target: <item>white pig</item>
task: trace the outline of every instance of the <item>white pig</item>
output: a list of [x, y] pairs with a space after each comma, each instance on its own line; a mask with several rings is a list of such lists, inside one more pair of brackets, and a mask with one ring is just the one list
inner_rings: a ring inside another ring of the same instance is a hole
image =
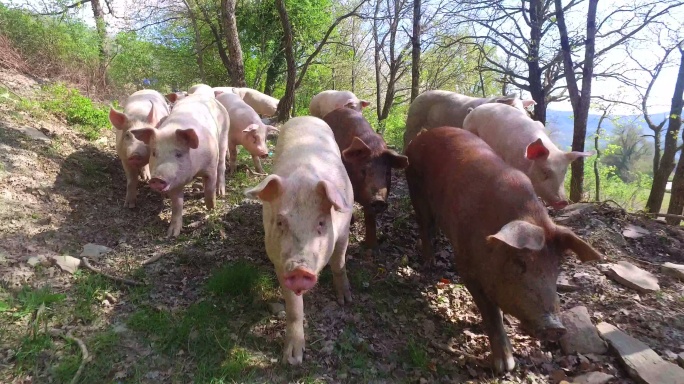
[[212, 88], [208, 85], [204, 84], [195, 84], [188, 90], [188, 94], [200, 94], [214, 97], [214, 92]]
[[275, 115], [279, 102], [279, 100], [273, 97], [269, 96], [251, 88], [246, 88], [233, 88], [233, 92], [241, 97], [245, 103], [246, 103], [251, 107], [259, 114], [268, 117]]
[[330, 127], [322, 120], [309, 116], [291, 118], [282, 128], [275, 151], [273, 174], [267, 177], [257, 186], [245, 192], [248, 197], [257, 198], [263, 202], [263, 223], [265, 231], [265, 247], [269, 258], [273, 263], [286, 303], [287, 323], [283, 361], [295, 365], [301, 363], [305, 344], [303, 323], [304, 315], [302, 294], [314, 287], [319, 273], [326, 264], [330, 264], [338, 302], [342, 304], [351, 302], [351, 292], [345, 266], [345, 256], [349, 238], [349, 227], [354, 199], [352, 186], [341, 159], [341, 155]]
[[514, 96], [507, 96], [484, 98], [471, 97], [453, 92], [440, 90], [432, 90], [421, 94], [412, 102], [409, 108], [404, 136], [404, 151], [408, 146], [411, 140], [423, 129], [430, 129], [443, 126], [462, 128], [464, 120], [469, 110], [485, 103], [500, 103], [512, 106], [524, 112], [527, 108], [536, 104], [535, 100], [527, 99], [522, 100]]
[[524, 172], [530, 179], [537, 195], [543, 199], [546, 203], [556, 209], [563, 208], [568, 204], [564, 189], [564, 181], [568, 166], [573, 161], [581, 157], [591, 156], [591, 152], [564, 152], [557, 148], [545, 132], [543, 124], [533, 120], [525, 113], [508, 105], [497, 103], [487, 103], [474, 108], [466, 117], [463, 125], [464, 129], [476, 134], [482, 139], [508, 164]]
[[150, 162], [151, 177], [149, 184], [152, 189], [168, 195], [171, 200], [172, 212], [171, 222], [167, 233], [168, 237], [179, 235], [182, 227], [183, 187], [192, 181], [195, 176], [203, 177], [205, 204], [208, 209], [213, 209], [217, 191], [219, 196], [225, 195], [225, 161], [229, 128], [229, 116], [224, 107], [212, 96], [193, 94], [179, 101], [175, 106], [168, 117], [162, 121], [158, 129], [148, 128], [135, 129], [131, 131], [136, 137], [150, 146], [151, 153]]
[[230, 126], [228, 144], [228, 148], [230, 156], [230, 174], [234, 173], [237, 166], [237, 145], [241, 145], [248, 150], [251, 155], [257, 172], [263, 174], [263, 170], [260, 159], [268, 157], [268, 148], [266, 142], [266, 137], [269, 132], [280, 132], [277, 128], [263, 123], [256, 112], [237, 95], [228, 93], [218, 94], [216, 98], [226, 109], [230, 117]]
[[363, 100], [359, 100], [355, 94], [349, 91], [326, 90], [315, 95], [311, 100], [309, 110], [310, 115], [322, 118], [330, 112], [336, 109], [346, 107], [357, 111], [362, 112], [362, 109], [369, 106], [370, 102]]
[[226, 93], [234, 94], [236, 88], [232, 87], [214, 87], [213, 89], [215, 97], [221, 94]]
[[166, 95], [165, 96], [168, 101], [173, 105], [174, 104], [178, 101], [188, 96], [188, 92], [184, 91], [180, 91], [178, 92], [173, 92]]
[[110, 108], [109, 120], [116, 129], [116, 150], [125, 171], [127, 182], [127, 189], [124, 207], [132, 208], [136, 206], [138, 179], [138, 173], [145, 182], [150, 179], [149, 162], [149, 148], [145, 143], [137, 139], [129, 130], [147, 127], [154, 129], [159, 121], [170, 113], [164, 97], [158, 92], [153, 90], [140, 90], [128, 97], [124, 104], [123, 113]]

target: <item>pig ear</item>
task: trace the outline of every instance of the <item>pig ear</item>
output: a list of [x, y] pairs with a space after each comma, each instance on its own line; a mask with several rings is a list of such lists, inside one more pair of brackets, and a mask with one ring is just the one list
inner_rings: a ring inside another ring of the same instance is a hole
[[593, 152], [578, 152], [575, 151], [571, 152], [565, 153], [565, 157], [567, 158], [569, 162], [572, 162], [576, 160], [581, 157], [588, 157], [593, 155]]
[[266, 125], [267, 131], [268, 132], [280, 132], [278, 128], [275, 127], [270, 125]]
[[355, 100], [351, 98], [344, 103], [344, 107], [349, 108], [353, 108], [355, 103]]
[[325, 180], [322, 180], [318, 182], [316, 189], [317, 193], [323, 197], [323, 204], [321, 208], [323, 212], [329, 212], [331, 207], [334, 207], [335, 210], [339, 212], [344, 212], [348, 211], [347, 203], [344, 198], [341, 194], [339, 190], [331, 183]]
[[214, 90], [214, 94], [216, 98], [217, 97], [225, 92], [221, 90]]
[[496, 99], [496, 102], [512, 106], [515, 106], [515, 102], [517, 98], [513, 96], [514, 97], [504, 97]]
[[283, 193], [284, 187], [282, 178], [278, 175], [272, 174], [265, 178], [260, 184], [253, 188], [249, 189], [245, 191], [245, 195], [250, 198], [254, 199], [258, 199], [263, 201], [270, 202], [277, 198]]
[[524, 108], [528, 108], [528, 107], [536, 105], [536, 102], [534, 100], [530, 99], [524, 99], [526, 100], [522, 100], [522, 104]]
[[582, 262], [596, 261], [602, 259], [602, 255], [596, 251], [593, 247], [581, 239], [568, 228], [561, 226], [556, 226], [556, 238], [560, 245], [561, 249], [565, 250], [568, 249], [573, 251]]
[[128, 121], [128, 117], [122, 112], [120, 112], [116, 110], [112, 107], [110, 107], [109, 118], [110, 121], [115, 128], [119, 130], [122, 130], [126, 128]]
[[370, 102], [366, 100], [361, 100], [360, 103], [362, 108], [365, 108], [369, 106], [370, 104]]
[[390, 150], [385, 150], [384, 153], [388, 158], [390, 162], [390, 167], [397, 169], [405, 169], [409, 164], [408, 157], [398, 154], [394, 151]]
[[487, 242], [492, 242], [496, 240], [503, 242], [516, 249], [527, 249], [535, 251], [541, 250], [545, 245], [545, 234], [543, 228], [525, 221], [515, 220], [506, 224], [500, 231], [493, 235], [487, 236]]
[[145, 144], [149, 144], [152, 137], [154, 137], [156, 133], [154, 128], [139, 128], [137, 129], [133, 129], [129, 131], [129, 132], [135, 136], [135, 138], [139, 140], [144, 142]]
[[548, 157], [549, 151], [544, 145], [541, 138], [538, 138], [537, 140], [527, 146], [525, 156], [527, 159], [532, 160], [544, 159]]
[[176, 137], [183, 141], [185, 141], [191, 149], [197, 149], [199, 145], [199, 139], [196, 132], [194, 128], [188, 128], [186, 129], [177, 129], [175, 133], [176, 133]]
[[166, 95], [165, 94], [166, 99], [170, 101], [171, 103], [175, 103], [178, 99], [178, 95], [175, 93], [170, 93]]
[[359, 138], [355, 136], [352, 141], [349, 147], [342, 151], [342, 158], [346, 161], [350, 163], [355, 162], [361, 162], [367, 160], [371, 155], [371, 149]]
[[250, 133], [258, 130], [259, 126], [258, 124], [249, 124], [245, 129], [244, 128], [242, 132], [246, 133]]
[[151, 104], [150, 111], [146, 119], [147, 123], [151, 125], [155, 125], [159, 122], [158, 121], [156, 114], [156, 111], [154, 107], [154, 104], [151, 100], [150, 102], [150, 106]]

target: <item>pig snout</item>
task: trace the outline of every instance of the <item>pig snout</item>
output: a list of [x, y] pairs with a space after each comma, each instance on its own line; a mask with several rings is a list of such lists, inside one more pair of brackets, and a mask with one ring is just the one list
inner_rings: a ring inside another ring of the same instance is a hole
[[565, 208], [568, 204], [568, 201], [564, 200], [560, 200], [553, 203], [551, 203], [552, 208], [558, 210]]
[[258, 156], [262, 159], [267, 159], [268, 157], [268, 153], [265, 153]]
[[316, 274], [305, 268], [299, 267], [285, 274], [283, 279], [285, 287], [293, 291], [295, 294], [300, 295], [313, 288], [317, 282], [317, 278]]
[[378, 198], [374, 198], [370, 203], [370, 208], [373, 213], [378, 214], [382, 213], [383, 212], [387, 209], [388, 204], [387, 203], [384, 199]]
[[553, 314], [547, 314], [543, 315], [539, 322], [534, 329], [530, 333], [539, 339], [544, 340], [552, 341], [556, 341], [560, 339], [566, 333], [566, 329], [561, 322], [557, 316]]
[[146, 160], [143, 156], [137, 155], [132, 155], [128, 157], [127, 161], [129, 165], [137, 167], [143, 166], [146, 162]]
[[162, 193], [160, 192], [165, 192], [168, 188], [169, 187], [168, 183], [164, 180], [155, 176], [148, 181], [150, 188], [151, 188], [156, 191]]

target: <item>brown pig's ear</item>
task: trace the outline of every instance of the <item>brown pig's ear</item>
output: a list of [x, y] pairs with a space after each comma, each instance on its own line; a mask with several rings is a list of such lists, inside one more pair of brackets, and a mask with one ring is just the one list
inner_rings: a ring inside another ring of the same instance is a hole
[[371, 156], [372, 152], [370, 148], [363, 140], [355, 136], [352, 141], [349, 147], [343, 150], [341, 154], [343, 159], [349, 163], [360, 162], [366, 161]]
[[322, 180], [318, 182], [316, 189], [317, 193], [322, 196], [323, 200], [323, 204], [321, 208], [324, 213], [329, 212], [331, 207], [334, 207], [335, 210], [341, 212], [346, 212], [349, 208], [346, 201], [338, 189], [331, 183], [325, 180]]
[[545, 234], [543, 228], [525, 221], [519, 220], [515, 220], [506, 224], [496, 234], [488, 236], [486, 240], [489, 243], [496, 241], [502, 242], [516, 249], [527, 249], [535, 251], [541, 250], [545, 245]]
[[556, 226], [556, 237], [562, 250], [566, 250], [568, 249], [573, 251], [582, 262], [596, 261], [602, 259], [602, 255], [591, 246], [576, 235], [568, 228], [561, 226]]
[[408, 157], [398, 154], [394, 151], [390, 150], [385, 150], [384, 153], [390, 161], [390, 167], [397, 169], [404, 169], [409, 166], [409, 162]]
[[169, 102], [174, 103], [178, 100], [178, 94], [174, 93], [170, 93], [164, 96], [166, 97], [166, 98]]
[[145, 144], [149, 144], [151, 139], [155, 136], [155, 129], [153, 128], [140, 128], [136, 129], [133, 129], [129, 131], [129, 132], [135, 136], [135, 138], [139, 140], [144, 142]]
[[284, 187], [282, 178], [278, 175], [272, 174], [265, 178], [260, 184], [253, 188], [249, 189], [244, 192], [248, 198], [257, 199], [268, 202], [272, 201], [278, 197], [283, 193]]

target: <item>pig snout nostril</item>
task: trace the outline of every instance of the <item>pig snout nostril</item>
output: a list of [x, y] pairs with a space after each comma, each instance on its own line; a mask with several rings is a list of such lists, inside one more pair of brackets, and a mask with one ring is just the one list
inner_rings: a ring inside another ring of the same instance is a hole
[[566, 201], [558, 201], [554, 203], [553, 202], [552, 207], [555, 209], [560, 209], [565, 208], [568, 204], [568, 202]]
[[284, 285], [289, 289], [299, 295], [309, 290], [314, 287], [317, 281], [317, 275], [308, 270], [303, 268], [298, 268], [284, 275]]
[[150, 188], [159, 192], [160, 192], [164, 191], [167, 187], [167, 182], [159, 178], [153, 178], [148, 181]]

